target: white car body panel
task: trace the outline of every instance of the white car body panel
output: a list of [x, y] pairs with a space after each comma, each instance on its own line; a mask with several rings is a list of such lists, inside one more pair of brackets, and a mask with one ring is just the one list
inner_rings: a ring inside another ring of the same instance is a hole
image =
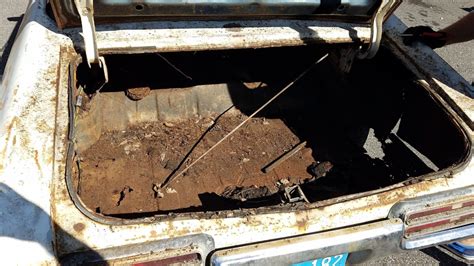
[[[257, 214], [246, 217], [154, 221], [125, 225], [108, 225], [92, 221], [77, 209], [70, 198], [65, 185], [65, 166], [68, 117], [67, 98], [68, 73], [69, 63], [76, 56], [72, 40], [58, 31], [53, 21], [43, 14], [45, 2], [32, 0], [9, 59], [3, 78], [0, 94], [0, 187], [0, 248], [4, 262], [23, 265], [56, 264], [55, 252], [62, 254], [80, 250], [85, 246], [95, 250], [187, 235], [204, 233], [212, 236], [216, 248], [220, 248], [304, 234], [365, 223], [386, 218], [393, 205], [401, 200], [462, 187], [473, 186], [474, 164], [470, 161], [463, 171], [446, 177], [423, 181], [410, 185], [395, 185], [372, 195], [300, 211], [268, 214]], [[182, 43], [180, 39], [181, 30], [130, 30], [132, 23], [110, 27], [101, 26], [98, 35], [99, 50], [103, 52], [125, 51], [148, 52], [174, 49], [222, 49], [228, 46], [229, 39], [237, 43], [243, 41], [243, 35], [256, 29], [244, 29], [238, 34], [224, 29], [211, 41], [215, 46], [205, 47], [191, 38]], [[463, 91], [448, 84], [443, 84], [438, 87], [450, 97], [444, 101], [457, 103], [459, 109], [472, 119], [474, 111], [473, 100], [464, 94], [472, 95], [472, 91]], [[401, 43], [395, 34], [403, 29], [395, 17], [388, 20], [388, 38], [395, 43]], [[447, 79], [456, 81], [460, 76], [445, 63], [436, 67]], [[439, 61], [439, 57], [425, 47], [417, 47], [417, 53], [423, 51], [418, 59], [424, 63], [423, 56]], [[289, 45], [297, 45], [297, 31], [283, 30]], [[77, 42], [78, 29], [71, 29], [66, 32]], [[326, 33], [350, 38], [346, 30]], [[370, 31], [360, 29], [361, 38], [368, 39]], [[438, 80], [426, 80], [430, 84], [447, 82]], [[57, 234], [61, 230], [67, 235], [58, 239]], [[407, 48], [407, 56], [414, 55], [414, 50]], [[198, 38], [200, 33], [197, 31], [189, 35]], [[257, 41], [250, 43], [248, 47], [260, 45]], [[163, 37], [168, 34], [172, 37], [163, 42]], [[468, 136], [473, 140], [474, 134], [471, 129]], [[467, 197], [474, 197], [473, 188]]]

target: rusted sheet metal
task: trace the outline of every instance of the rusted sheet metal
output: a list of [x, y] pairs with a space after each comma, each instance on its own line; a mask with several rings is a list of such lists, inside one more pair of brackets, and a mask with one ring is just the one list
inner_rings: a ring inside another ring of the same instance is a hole
[[[274, 47], [302, 45], [313, 43], [337, 43], [368, 42], [370, 38], [370, 29], [368, 25], [340, 22], [301, 20], [274, 20], [270, 21], [180, 21], [176, 22], [170, 21], [122, 24], [97, 27], [97, 37], [98, 47], [101, 53], [112, 53], [116, 52], [127, 53], [192, 51], [205, 50]], [[68, 31], [77, 42], [83, 42], [77, 31]]]

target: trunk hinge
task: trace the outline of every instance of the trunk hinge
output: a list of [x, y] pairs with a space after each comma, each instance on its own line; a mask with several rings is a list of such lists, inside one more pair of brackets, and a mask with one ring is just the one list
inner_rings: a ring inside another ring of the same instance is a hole
[[360, 59], [369, 59], [374, 57], [379, 49], [382, 37], [383, 25], [384, 20], [387, 13], [393, 5], [394, 1], [388, 0], [382, 0], [380, 5], [372, 19], [371, 24], [371, 37], [370, 42], [366, 48], [361, 47], [361, 48], [357, 56]]
[[99, 54], [97, 43], [95, 27], [94, 16], [93, 0], [74, 0], [77, 10], [80, 16], [82, 26], [82, 30], [84, 42], [84, 46], [87, 63], [92, 72], [93, 76], [98, 79], [96, 83], [99, 87], [94, 90], [99, 91], [108, 81], [108, 73], [107, 68], [104, 57], [101, 57]]

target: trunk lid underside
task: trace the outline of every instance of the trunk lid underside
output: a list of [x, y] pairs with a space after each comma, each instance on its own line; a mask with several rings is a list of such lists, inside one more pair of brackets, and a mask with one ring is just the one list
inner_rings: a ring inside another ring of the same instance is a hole
[[[254, 19], [291, 18], [325, 19], [368, 22], [375, 13], [380, 0], [350, 0], [342, 2], [335, 0], [289, 1], [267, 0], [256, 1], [242, 0], [232, 0], [210, 1], [200, 0], [182, 1], [178, 0], [126, 1], [117, 0], [113, 1], [95, 0], [93, 4], [95, 21], [99, 23], [118, 23], [126, 21], [136, 21], [170, 19], [215, 19], [219, 20], [233, 18]], [[73, 0], [50, 0], [55, 18], [60, 27], [80, 26], [80, 18]]]

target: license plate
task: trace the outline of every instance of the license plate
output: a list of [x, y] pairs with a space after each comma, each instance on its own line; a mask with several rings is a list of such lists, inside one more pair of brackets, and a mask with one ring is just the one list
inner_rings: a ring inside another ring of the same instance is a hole
[[344, 266], [346, 262], [348, 255], [348, 253], [322, 258], [320, 258], [313, 260], [293, 264], [293, 266]]

